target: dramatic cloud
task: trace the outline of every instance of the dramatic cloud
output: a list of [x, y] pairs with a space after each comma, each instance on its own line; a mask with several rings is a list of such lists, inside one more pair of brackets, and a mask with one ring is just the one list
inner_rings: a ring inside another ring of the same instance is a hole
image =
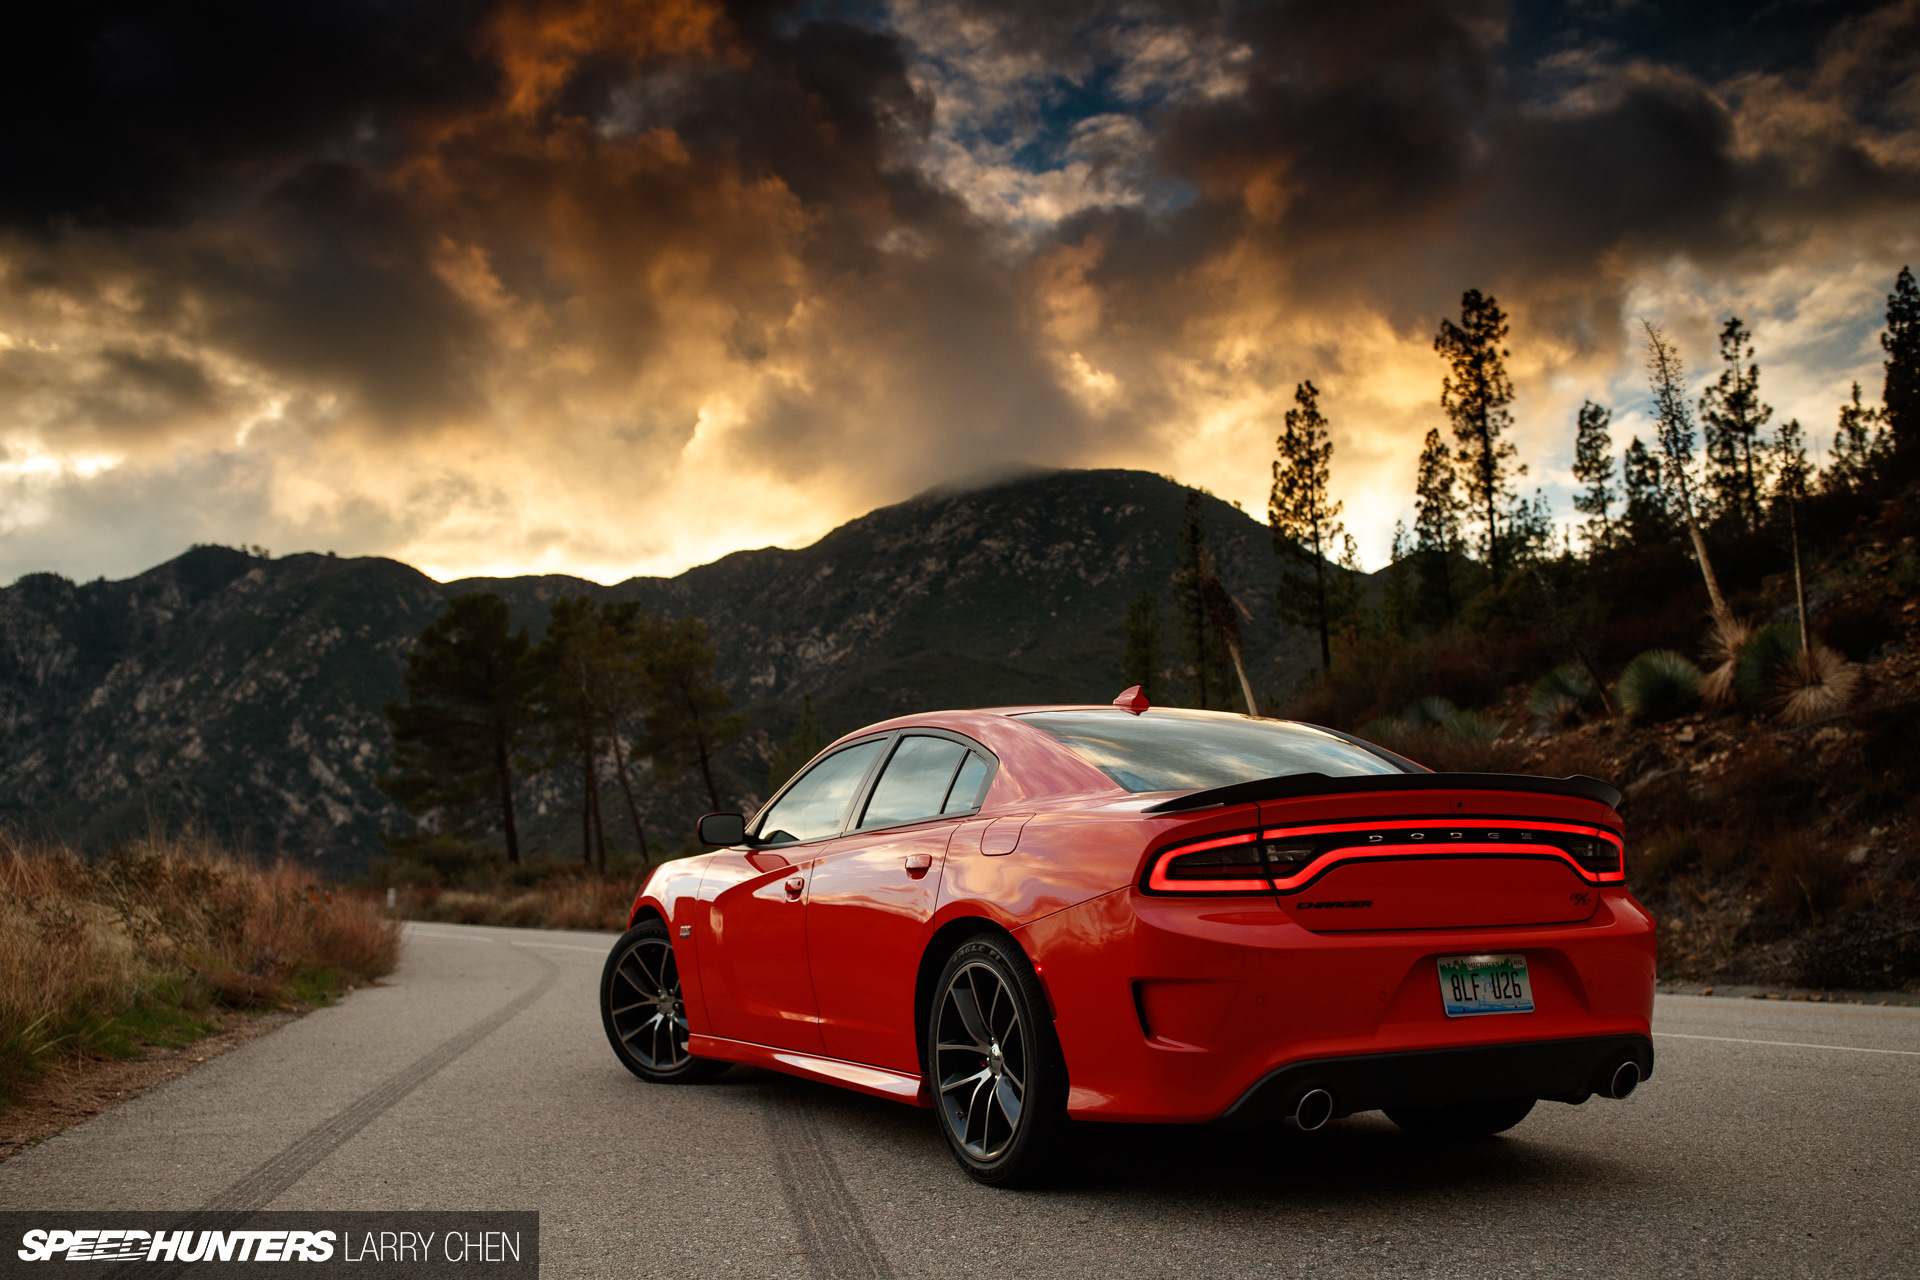
[[1335, 481], [1374, 563], [1410, 499], [1412, 454], [1438, 415], [1433, 329], [1469, 286], [1495, 293], [1512, 314], [1519, 442], [1535, 482], [1562, 498], [1574, 407], [1590, 395], [1637, 422], [1636, 319], [1665, 323], [1704, 377], [1720, 320], [1737, 312], [1757, 333], [1768, 397], [1822, 440], [1852, 379], [1876, 393], [1879, 297], [1920, 242], [1920, 3], [1659, 6], [1378, 0], [1364, 4], [896, 2], [883, 8], [687, 0], [295, 1], [153, 16], [148, 6], [72, 8], [0, 78], [9, 123], [0, 136], [0, 572], [129, 573], [201, 540], [397, 555], [440, 574], [561, 569], [606, 579], [678, 568], [742, 546], [802, 542], [869, 506], [1014, 463], [1147, 466], [1262, 508], [1272, 436], [1295, 381], [1312, 377], [1335, 424]]

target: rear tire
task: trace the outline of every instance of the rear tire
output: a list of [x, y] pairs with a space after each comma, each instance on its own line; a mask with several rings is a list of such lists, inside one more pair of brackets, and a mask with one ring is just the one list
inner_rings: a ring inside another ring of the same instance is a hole
[[603, 970], [600, 992], [603, 1025], [617, 1058], [637, 1077], [655, 1083], [697, 1083], [713, 1079], [732, 1064], [692, 1056], [677, 964], [667, 924], [652, 917], [630, 928], [616, 943]]
[[1392, 1122], [1407, 1132], [1426, 1138], [1454, 1140], [1488, 1137], [1509, 1130], [1521, 1122], [1534, 1108], [1535, 1099], [1510, 1099], [1481, 1102], [1463, 1103], [1433, 1108], [1389, 1109], [1385, 1113]]
[[926, 1033], [926, 1055], [936, 1123], [960, 1166], [978, 1183], [1005, 1188], [1032, 1186], [1045, 1180], [1058, 1167], [1066, 1137], [1067, 1072], [1045, 998], [1031, 965], [1009, 940], [988, 933], [967, 940], [951, 955], [937, 980]]

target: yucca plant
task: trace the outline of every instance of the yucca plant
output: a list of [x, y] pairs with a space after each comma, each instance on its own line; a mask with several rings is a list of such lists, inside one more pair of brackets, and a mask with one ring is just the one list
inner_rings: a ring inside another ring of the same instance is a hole
[[1599, 706], [1601, 701], [1598, 688], [1584, 669], [1578, 666], [1570, 665], [1557, 668], [1542, 676], [1531, 688], [1528, 699], [1528, 709], [1546, 728], [1557, 728], [1570, 724], [1581, 714]]
[[1617, 694], [1624, 713], [1633, 720], [1662, 720], [1690, 711], [1698, 704], [1703, 677], [1698, 667], [1682, 655], [1670, 650], [1649, 650], [1635, 657], [1623, 671], [1617, 686]]
[[1706, 654], [1713, 665], [1702, 681], [1701, 696], [1708, 706], [1721, 707], [1731, 705], [1736, 699], [1736, 665], [1741, 650], [1755, 630], [1755, 622], [1728, 615], [1715, 621], [1709, 631]]
[[1409, 704], [1399, 717], [1411, 729], [1416, 732], [1429, 728], [1446, 728], [1450, 721], [1459, 714], [1458, 708], [1447, 698], [1437, 695], [1426, 695]]
[[1791, 725], [1805, 725], [1837, 715], [1848, 707], [1857, 693], [1861, 678], [1861, 669], [1827, 646], [1817, 644], [1809, 651], [1803, 650], [1793, 656], [1776, 677], [1774, 688], [1780, 719]]
[[1495, 741], [1505, 732], [1507, 723], [1477, 711], [1458, 711], [1443, 725], [1443, 732], [1459, 740], [1477, 743], [1489, 743]]
[[1802, 650], [1798, 629], [1793, 624], [1776, 622], [1754, 629], [1740, 647], [1734, 661], [1734, 686], [1742, 703], [1754, 710], [1765, 710], [1778, 701], [1777, 685]]

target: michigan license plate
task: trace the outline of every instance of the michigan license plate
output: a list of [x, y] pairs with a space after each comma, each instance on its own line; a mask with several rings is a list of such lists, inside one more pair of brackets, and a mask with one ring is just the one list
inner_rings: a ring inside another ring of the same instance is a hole
[[1525, 957], [1521, 955], [1442, 956], [1438, 961], [1439, 983], [1446, 1015], [1450, 1017], [1533, 1012], [1534, 1005]]

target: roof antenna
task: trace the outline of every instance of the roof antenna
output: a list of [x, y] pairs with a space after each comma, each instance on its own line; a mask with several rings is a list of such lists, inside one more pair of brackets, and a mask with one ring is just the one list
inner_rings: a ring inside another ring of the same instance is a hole
[[1141, 686], [1136, 685], [1127, 689], [1114, 699], [1113, 704], [1137, 716], [1149, 709], [1150, 704]]

